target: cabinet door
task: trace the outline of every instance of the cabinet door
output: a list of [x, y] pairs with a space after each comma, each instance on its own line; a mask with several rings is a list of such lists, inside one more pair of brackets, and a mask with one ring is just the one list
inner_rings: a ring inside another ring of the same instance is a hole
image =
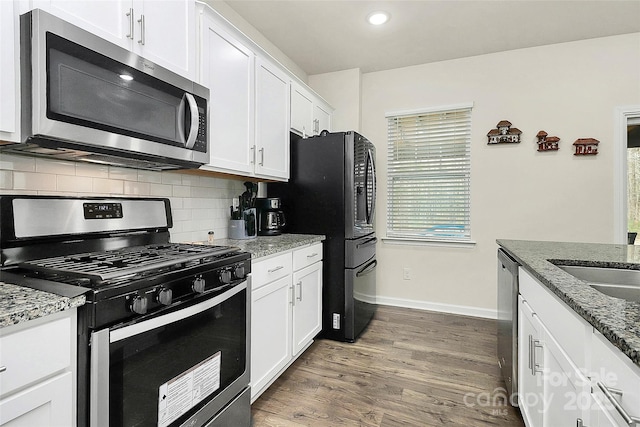
[[195, 0], [133, 0], [133, 7], [135, 16], [134, 29], [135, 36], [133, 41], [134, 51], [153, 62], [191, 80], [195, 79], [196, 26], [195, 21]]
[[75, 0], [32, 0], [32, 6], [46, 11], [86, 30], [113, 43], [130, 50], [135, 36], [135, 13], [141, 11], [130, 11], [133, 7], [131, 0], [105, 0], [97, 1]]
[[213, 169], [251, 175], [253, 171], [254, 117], [254, 66], [255, 62], [254, 53], [218, 25], [205, 9], [202, 16], [201, 34], [200, 83], [210, 89], [211, 94], [209, 115], [210, 131], [210, 160], [209, 164]]
[[327, 108], [319, 104], [314, 106], [314, 135], [319, 135], [323, 130], [331, 131], [331, 112]]
[[291, 121], [291, 130], [305, 137], [313, 134], [313, 119], [314, 107], [312, 97], [310, 93], [298, 84], [292, 83], [291, 86], [291, 113], [290, 117]]
[[530, 307], [520, 295], [518, 301], [518, 371], [519, 383], [518, 404], [528, 427], [541, 427], [543, 423], [544, 403], [544, 385], [542, 372], [544, 365], [543, 357], [542, 326]]
[[251, 390], [252, 400], [258, 396], [276, 377], [280, 370], [284, 368], [291, 359], [291, 276], [286, 276], [252, 291], [251, 322]]
[[577, 426], [579, 418], [584, 420], [591, 400], [590, 393], [590, 383], [573, 363], [551, 334], [544, 327], [544, 377], [545, 381], [544, 388], [544, 425], [549, 427], [560, 426]]
[[18, 15], [17, 6], [11, 1], [0, 1], [0, 115], [0, 140], [3, 140], [15, 142], [19, 142], [19, 89], [20, 81], [15, 77], [19, 76], [19, 44]]
[[13, 395], [0, 401], [0, 426], [9, 427], [58, 426], [70, 426], [75, 425], [74, 403], [72, 398], [74, 394], [72, 376], [72, 372], [66, 372]]
[[261, 176], [280, 178], [287, 180], [289, 176], [289, 81], [288, 76], [274, 65], [259, 57], [256, 64], [256, 156], [255, 171], [256, 175]]
[[293, 303], [293, 354], [296, 355], [307, 346], [320, 331], [322, 326], [322, 263], [319, 262], [293, 273], [294, 300]]

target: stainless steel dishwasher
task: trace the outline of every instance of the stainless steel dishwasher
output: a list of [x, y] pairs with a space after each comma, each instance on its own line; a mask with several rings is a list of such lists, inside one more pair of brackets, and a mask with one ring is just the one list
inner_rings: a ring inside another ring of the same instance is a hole
[[498, 311], [497, 334], [498, 345], [497, 350], [498, 362], [505, 382], [510, 405], [517, 406], [518, 379], [518, 365], [517, 361], [518, 349], [517, 339], [518, 327], [518, 311], [517, 306], [519, 287], [518, 270], [519, 264], [502, 249], [498, 249], [497, 258], [497, 307]]

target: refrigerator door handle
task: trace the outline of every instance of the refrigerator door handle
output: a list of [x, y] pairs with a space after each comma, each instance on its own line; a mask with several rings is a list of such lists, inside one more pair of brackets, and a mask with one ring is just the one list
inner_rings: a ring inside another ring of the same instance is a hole
[[373, 238], [368, 239], [363, 242], [356, 245], [357, 250], [358, 249], [362, 247], [377, 243], [377, 237], [373, 237]]
[[356, 273], [356, 277], [360, 277], [365, 275], [369, 273], [375, 269], [377, 265], [377, 260], [374, 259], [374, 260], [369, 263], [359, 271]]
[[[376, 186], [377, 188], [375, 165], [372, 151], [369, 148], [367, 151], [367, 165], [365, 168], [365, 192], [368, 192], [369, 188], [368, 183], [369, 175], [367, 172], [370, 165], [371, 171], [371, 194], [365, 194], [365, 200], [366, 220], [368, 224], [372, 224], [373, 219], [375, 210], [376, 194]], [[367, 203], [368, 196], [371, 196], [371, 203], [370, 210]]]

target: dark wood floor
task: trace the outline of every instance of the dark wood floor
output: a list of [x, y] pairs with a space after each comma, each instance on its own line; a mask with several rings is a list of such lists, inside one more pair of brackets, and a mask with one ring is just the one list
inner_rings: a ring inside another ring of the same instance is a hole
[[496, 361], [496, 322], [491, 320], [384, 306], [380, 306], [369, 327], [356, 343], [352, 344], [319, 339], [252, 405], [253, 427], [290, 426], [382, 426], [524, 426], [519, 412], [504, 403], [504, 384], [500, 377]]

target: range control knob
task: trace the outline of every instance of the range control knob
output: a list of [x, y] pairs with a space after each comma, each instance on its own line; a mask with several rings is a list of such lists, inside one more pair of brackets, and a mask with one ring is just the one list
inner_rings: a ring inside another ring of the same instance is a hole
[[141, 296], [137, 295], [131, 299], [129, 307], [130, 311], [131, 311], [137, 314], [146, 314], [147, 312], [147, 300], [145, 296]]
[[199, 276], [194, 279], [192, 284], [192, 288], [194, 292], [199, 293], [204, 293], [205, 289], [206, 282], [203, 278]]
[[234, 267], [233, 273], [236, 279], [242, 279], [246, 276], [245, 269], [244, 265], [238, 265]]
[[172, 302], [172, 290], [163, 288], [157, 292], [156, 297], [156, 301], [161, 304], [167, 306], [171, 304]]
[[222, 284], [227, 284], [231, 283], [232, 275], [231, 271], [224, 269], [226, 270], [221, 270], [219, 274], [219, 279]]

